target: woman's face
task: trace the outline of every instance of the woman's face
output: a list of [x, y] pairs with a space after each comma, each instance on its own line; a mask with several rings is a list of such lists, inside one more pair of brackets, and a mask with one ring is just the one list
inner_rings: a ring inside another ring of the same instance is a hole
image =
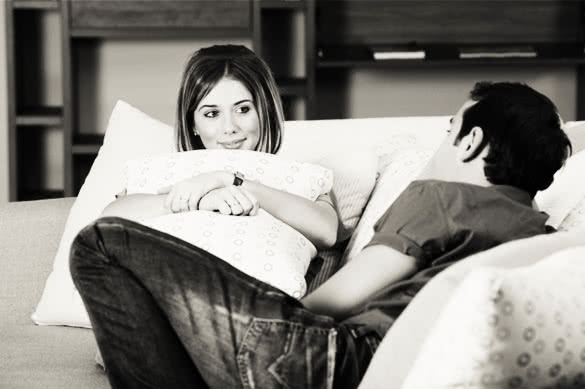
[[194, 113], [195, 130], [200, 137], [206, 149], [228, 149], [255, 150], [258, 143], [260, 134], [259, 117], [250, 92], [240, 81], [224, 77], [217, 84], [200, 102]]

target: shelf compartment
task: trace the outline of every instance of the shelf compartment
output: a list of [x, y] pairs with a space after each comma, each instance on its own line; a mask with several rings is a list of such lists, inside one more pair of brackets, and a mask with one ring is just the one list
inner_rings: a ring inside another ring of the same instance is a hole
[[386, 68], [406, 66], [475, 66], [479, 65], [524, 66], [557, 66], [585, 64], [585, 58], [561, 58], [557, 59], [549, 58], [484, 58], [480, 59], [454, 59], [432, 60], [340, 60], [320, 60], [317, 64], [317, 68]]
[[59, 9], [60, 5], [58, 0], [14, 0], [11, 6], [15, 9], [31, 9], [44, 10]]
[[195, 37], [204, 39], [209, 38], [217, 39], [218, 38], [238, 38], [250, 34], [250, 30], [246, 28], [229, 27], [223, 28], [161, 28], [157, 27], [153, 28], [126, 28], [122, 29], [112, 28], [85, 28], [79, 28], [71, 29], [70, 34], [74, 38], [172, 38], [191, 38]]
[[302, 97], [306, 95], [307, 88], [306, 87], [306, 79], [302, 78], [278, 77], [276, 80], [281, 95], [286, 96], [291, 96]]
[[305, 8], [306, 4], [306, 0], [261, 0], [261, 8], [266, 9], [301, 9]]
[[63, 198], [65, 195], [63, 190], [53, 189], [42, 189], [34, 190], [28, 189], [21, 191], [19, 197], [19, 201], [29, 201], [47, 199]]
[[63, 111], [61, 107], [35, 107], [31, 108], [26, 108], [16, 115], [16, 125], [21, 126], [34, 126], [61, 127], [63, 124]]
[[137, 1], [133, 0], [119, 1], [84, 0], [71, 2], [71, 32], [100, 29], [108, 30], [139, 29], [179, 29], [188, 28], [243, 29], [250, 29], [251, 23], [251, 8], [249, 2], [240, 0], [218, 1]]
[[[568, 43], [560, 43], [553, 45], [545, 43], [530, 43], [524, 45], [532, 48], [535, 56], [529, 57], [520, 55], [514, 56], [489, 57], [490, 45], [479, 44], [475, 45], [471, 44], [460, 45], [454, 44], [418, 44], [418, 49], [426, 51], [426, 57], [422, 59], [394, 59], [374, 60], [373, 55], [373, 45], [324, 46], [318, 49], [317, 56], [317, 68], [340, 68], [363, 67], [378, 68], [408, 66], [448, 66], [455, 65], [459, 66], [496, 65], [560, 65], [575, 65], [585, 63], [585, 53], [582, 44]], [[460, 52], [470, 47], [482, 48], [488, 55], [476, 58], [460, 58]], [[502, 45], [493, 44], [493, 50], [498, 50]], [[506, 45], [514, 48], [515, 45]]]
[[78, 135], [74, 137], [74, 141], [71, 150], [73, 155], [97, 155], [98, 152], [103, 143], [104, 136], [100, 134], [84, 134], [82, 135]]

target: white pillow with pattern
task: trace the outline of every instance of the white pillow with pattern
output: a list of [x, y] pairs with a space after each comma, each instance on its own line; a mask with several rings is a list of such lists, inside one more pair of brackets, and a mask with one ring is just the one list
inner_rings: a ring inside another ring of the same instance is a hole
[[180, 181], [196, 176], [202, 173], [216, 171], [226, 171], [232, 173], [239, 171], [245, 175], [245, 179], [262, 183], [267, 186], [306, 198], [313, 201], [321, 194], [329, 192], [333, 184], [333, 177], [330, 170], [318, 165], [290, 160], [271, 154], [254, 151], [211, 149], [209, 150], [196, 150], [184, 152], [177, 152], [131, 160], [126, 163], [127, 193], [147, 193], [156, 194], [160, 189], [169, 187]]
[[585, 388], [585, 261], [585, 245], [558, 251], [533, 265], [511, 269], [483, 267], [472, 270], [454, 293], [425, 342], [402, 388], [407, 389], [447, 388], [528, 388], [533, 389], [554, 387], [573, 388]]

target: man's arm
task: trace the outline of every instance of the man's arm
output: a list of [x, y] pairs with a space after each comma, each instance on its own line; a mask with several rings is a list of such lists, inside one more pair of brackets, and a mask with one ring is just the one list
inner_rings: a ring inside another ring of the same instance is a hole
[[372, 296], [387, 286], [410, 276], [416, 271], [416, 261], [414, 257], [406, 255], [390, 247], [383, 245], [375, 245], [367, 247], [355, 258], [344, 266], [329, 279], [314, 291], [306, 296], [301, 300], [304, 306], [315, 313], [331, 316], [337, 319], [342, 319], [348, 316], [357, 309], [361, 308]]

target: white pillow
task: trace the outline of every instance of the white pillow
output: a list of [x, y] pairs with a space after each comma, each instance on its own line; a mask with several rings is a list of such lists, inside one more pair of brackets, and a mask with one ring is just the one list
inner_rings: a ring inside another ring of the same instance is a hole
[[195, 211], [167, 215], [141, 221], [145, 225], [184, 240], [211, 253], [247, 274], [271, 285], [298, 299], [306, 293], [305, 275], [311, 260], [316, 254], [316, 247], [299, 232], [261, 209], [256, 216], [239, 216], [223, 215], [215, 212]]
[[[214, 212], [196, 211], [173, 214], [142, 220], [143, 224], [182, 239], [211, 253], [247, 274], [271, 285], [296, 298], [301, 298], [306, 292], [305, 274], [311, 260], [316, 254], [316, 249], [311, 242], [296, 230], [261, 209], [256, 216], [244, 217], [218, 214]], [[241, 171], [247, 179], [314, 201], [319, 195], [330, 192], [333, 184], [333, 175], [329, 169], [317, 165], [289, 160], [275, 155], [252, 151], [220, 150], [196, 150], [187, 152], [166, 154], [128, 161], [126, 168], [128, 193], [157, 193], [162, 188], [171, 186], [178, 182], [202, 173], [220, 170], [231, 172]]]
[[127, 161], [125, 170], [128, 178], [126, 187], [128, 194], [137, 193], [145, 193], [158, 194], [160, 189], [172, 186], [176, 183], [200, 174], [219, 170], [234, 173], [238, 171], [242, 172], [247, 180], [260, 182], [267, 186], [306, 198], [313, 201], [320, 195], [330, 191], [333, 183], [333, 176], [330, 170], [318, 165], [290, 160], [275, 155], [253, 151], [229, 150], [218, 149], [216, 150], [196, 150], [178, 153], [177, 152]]
[[585, 348], [582, 340], [585, 334], [585, 263], [585, 245], [560, 251], [533, 265], [514, 269], [504, 269], [484, 267], [473, 270], [460, 285], [446, 306], [431, 333], [425, 342], [402, 388], [408, 389], [469, 387], [474, 388], [518, 388], [585, 387]]
[[357, 256], [374, 235], [374, 225], [401, 193], [419, 174], [429, 160], [433, 153], [433, 149], [410, 144], [408, 148], [401, 149], [396, 146], [402, 143], [391, 139], [387, 144], [389, 148], [387, 153], [380, 152], [380, 176], [356, 229], [349, 242], [342, 259], [342, 264], [352, 260]]
[[122, 101], [118, 101], [109, 120], [103, 143], [87, 177], [70, 211], [56, 255], [52, 271], [48, 278], [40, 301], [31, 319], [38, 325], [63, 325], [83, 327], [90, 327], [89, 320], [80, 297], [74, 286], [70, 275], [68, 263], [71, 244], [79, 231], [89, 223], [98, 217], [106, 205], [114, 200], [114, 196], [124, 188], [125, 180], [123, 169], [127, 160], [144, 157], [149, 155], [167, 153], [175, 150], [172, 127], [152, 118], [126, 103]]
[[400, 315], [382, 340], [360, 384], [359, 389], [372, 389], [401, 388], [419, 353], [425, 340], [432, 331], [442, 311], [470, 271], [479, 267], [494, 266], [505, 269], [531, 265], [560, 250], [585, 244], [581, 231], [571, 232], [559, 232], [552, 234], [545, 234], [508, 242], [475, 254], [454, 264], [438, 274], [418, 292], [416, 296]]
[[585, 205], [585, 181], [582, 174], [585, 170], [585, 149], [569, 157], [566, 163], [555, 175], [554, 180], [550, 187], [543, 191], [536, 194], [535, 200], [541, 210], [547, 212], [550, 216], [548, 224], [560, 230], [568, 230], [585, 226], [585, 213], [583, 209]]

